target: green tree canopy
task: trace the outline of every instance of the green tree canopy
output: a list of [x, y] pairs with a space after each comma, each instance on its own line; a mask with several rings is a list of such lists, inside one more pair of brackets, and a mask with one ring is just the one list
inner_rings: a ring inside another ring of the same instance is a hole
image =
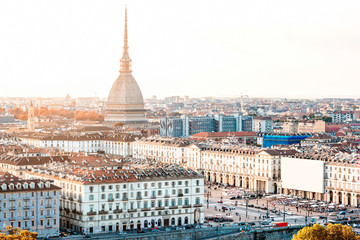
[[316, 224], [311, 227], [305, 227], [298, 232], [298, 233], [293, 236], [293, 240], [348, 240], [360, 240], [360, 236], [356, 236], [354, 231], [353, 231], [351, 227], [345, 225], [337, 224], [330, 224], [326, 227], [322, 226], [318, 224]]

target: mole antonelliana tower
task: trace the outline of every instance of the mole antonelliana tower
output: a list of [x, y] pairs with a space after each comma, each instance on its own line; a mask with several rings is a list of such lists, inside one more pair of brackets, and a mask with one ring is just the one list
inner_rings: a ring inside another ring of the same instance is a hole
[[112, 87], [108, 96], [106, 111], [105, 116], [105, 122], [116, 123], [116, 122], [131, 123], [144, 123], [146, 122], [143, 96], [138, 84], [132, 75], [131, 63], [132, 61], [129, 56], [128, 38], [127, 25], [127, 7], [125, 7], [125, 19], [124, 40], [123, 53], [122, 57], [120, 61], [120, 73], [118, 77], [115, 81]]

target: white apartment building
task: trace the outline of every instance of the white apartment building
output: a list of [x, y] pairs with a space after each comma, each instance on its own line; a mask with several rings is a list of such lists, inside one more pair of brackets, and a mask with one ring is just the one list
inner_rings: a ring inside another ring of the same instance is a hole
[[57, 135], [49, 134], [32, 134], [24, 133], [17, 136], [23, 143], [42, 148], [53, 148], [61, 150], [67, 152], [78, 152], [95, 153], [99, 151], [102, 151], [108, 154], [119, 155], [124, 156], [128, 156], [132, 154], [132, 145], [131, 143], [141, 137], [140, 136], [127, 133], [120, 133], [108, 135], [104, 135], [100, 133], [96, 133], [92, 134], [83, 133], [79, 135], [61, 134]]
[[252, 131], [257, 132], [273, 132], [273, 122], [271, 118], [269, 117], [253, 117], [253, 122], [252, 120], [253, 126]]
[[335, 111], [329, 115], [332, 117], [332, 122], [336, 123], [339, 122], [345, 122], [358, 120], [360, 117], [360, 111], [357, 111], [350, 110], [346, 111]]
[[27, 178], [51, 179], [62, 188], [60, 207], [61, 227], [70, 229], [87, 234], [113, 232], [128, 229], [149, 228], [155, 226], [174, 226], [186, 224], [203, 223], [204, 219], [204, 178], [196, 172], [182, 168], [171, 168], [167, 169], [161, 168], [138, 169], [96, 170], [84, 170], [80, 167], [70, 167], [65, 165], [62, 169], [58, 164], [53, 166], [48, 165], [46, 169], [38, 167], [27, 173]]
[[190, 143], [188, 140], [172, 138], [160, 137], [162, 138], [146, 138], [136, 141], [132, 143], [133, 151], [133, 158], [138, 159], [152, 159], [171, 164], [181, 164], [185, 162], [187, 157], [186, 154], [186, 148]]
[[0, 172], [0, 205], [1, 209], [0, 216], [0, 231], [5, 232], [7, 226], [11, 226], [32, 232], [37, 232], [39, 237], [59, 236], [59, 202], [60, 188], [54, 185], [51, 181], [33, 180], [24, 180], [5, 172]]

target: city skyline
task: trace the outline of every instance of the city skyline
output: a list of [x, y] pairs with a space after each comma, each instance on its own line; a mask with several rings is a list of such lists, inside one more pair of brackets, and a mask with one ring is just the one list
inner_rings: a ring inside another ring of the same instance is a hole
[[[174, 95], [198, 97], [212, 96], [219, 97], [237, 97], [242, 93], [255, 97], [315, 98], [328, 97], [348, 97], [359, 98], [355, 88], [360, 87], [356, 62], [360, 49], [356, 43], [360, 36], [359, 32], [360, 18], [357, 14], [360, 4], [355, 1], [340, 3], [333, 1], [304, 2], [295, 4], [284, 1], [275, 1], [270, 4], [262, 1], [256, 3], [203, 1], [174, 3], [163, 1], [129, 1], [129, 26], [130, 54], [134, 60], [133, 65], [134, 74], [146, 98], [156, 95], [162, 97]], [[32, 2], [18, 1], [7, 3], [1, 3], [0, 28], [4, 37], [0, 41], [0, 49], [3, 54], [2, 62], [3, 70], [0, 74], [4, 84], [0, 91], [2, 96], [56, 97], [64, 96], [68, 93], [73, 97], [82, 97], [93, 96], [105, 97], [118, 73], [122, 49], [123, 29], [123, 1], [100, 2], [96, 1], [83, 1], [71, 2], [71, 7], [65, 2]]]

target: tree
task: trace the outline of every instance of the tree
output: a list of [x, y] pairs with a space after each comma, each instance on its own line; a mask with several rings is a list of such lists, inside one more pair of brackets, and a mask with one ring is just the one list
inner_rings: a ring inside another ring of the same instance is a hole
[[120, 127], [124, 126], [124, 123], [122, 122], [118, 122], [113, 125], [116, 127]]
[[330, 224], [326, 227], [322, 226], [318, 224], [316, 224], [311, 227], [305, 227], [298, 232], [298, 233], [293, 236], [293, 240], [335, 240], [333, 239], [340, 240], [360, 240], [360, 236], [356, 236], [354, 231], [353, 231], [351, 227], [345, 225], [337, 224]]
[[314, 119], [315, 118], [315, 114], [314, 113], [310, 113], [308, 116], [309, 119]]
[[30, 232], [26, 230], [21, 230], [18, 228], [13, 228], [12, 226], [8, 226], [6, 227], [7, 233], [4, 233], [0, 232], [0, 240], [36, 240], [36, 238], [38, 235], [38, 233], [34, 232]]
[[323, 121], [328, 122], [332, 122], [332, 117], [324, 116], [322, 118]]

